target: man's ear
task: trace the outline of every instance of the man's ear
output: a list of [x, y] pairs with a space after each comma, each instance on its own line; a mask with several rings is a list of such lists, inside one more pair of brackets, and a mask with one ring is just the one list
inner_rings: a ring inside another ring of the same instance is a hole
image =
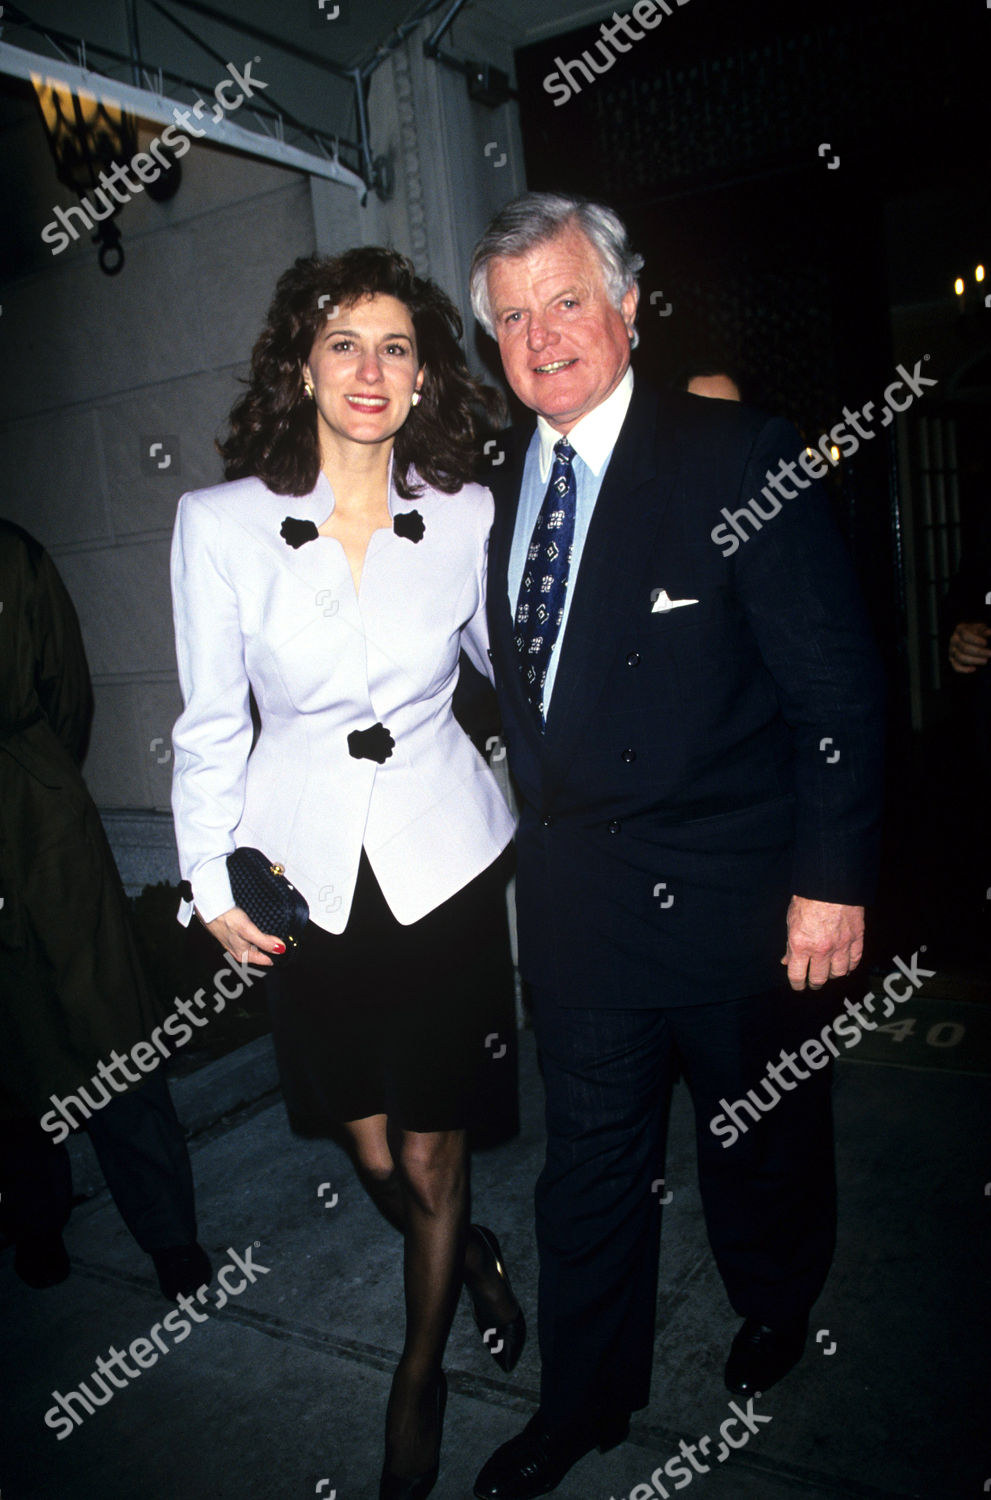
[[620, 309], [629, 334], [633, 336], [639, 302], [639, 290], [638, 286], [632, 286], [623, 296], [621, 300]]

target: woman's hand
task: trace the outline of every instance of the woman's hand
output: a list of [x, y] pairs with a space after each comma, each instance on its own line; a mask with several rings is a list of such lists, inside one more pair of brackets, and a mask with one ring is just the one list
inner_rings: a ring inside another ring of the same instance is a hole
[[248, 962], [266, 967], [272, 966], [271, 954], [282, 955], [285, 951], [285, 944], [278, 938], [262, 933], [251, 921], [243, 909], [236, 906], [211, 921], [203, 924], [231, 956], [240, 963]]

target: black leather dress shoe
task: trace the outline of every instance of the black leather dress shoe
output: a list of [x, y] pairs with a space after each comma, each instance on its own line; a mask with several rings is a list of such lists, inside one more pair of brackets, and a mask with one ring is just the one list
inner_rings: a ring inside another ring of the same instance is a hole
[[473, 1318], [489, 1352], [503, 1370], [508, 1373], [514, 1369], [521, 1355], [526, 1339], [526, 1324], [524, 1315], [510, 1283], [499, 1243], [495, 1235], [483, 1226], [472, 1224], [469, 1229], [469, 1236], [477, 1242], [503, 1285], [507, 1295], [517, 1302], [517, 1312], [508, 1322], [498, 1323], [480, 1290], [473, 1288], [465, 1282], [472, 1305]]
[[725, 1382], [728, 1389], [736, 1394], [759, 1395], [765, 1392], [792, 1369], [804, 1352], [808, 1326], [807, 1320], [770, 1327], [748, 1317], [734, 1339], [725, 1370]]
[[212, 1266], [205, 1252], [197, 1242], [151, 1253], [163, 1295], [174, 1302], [180, 1294], [192, 1296], [204, 1285], [209, 1283], [212, 1277]]
[[499, 1448], [482, 1468], [475, 1482], [474, 1493], [476, 1500], [535, 1500], [556, 1488], [570, 1468], [595, 1447], [603, 1453], [623, 1442], [629, 1433], [629, 1414], [620, 1414], [580, 1428], [573, 1424], [565, 1431], [549, 1429], [539, 1409], [522, 1432]]

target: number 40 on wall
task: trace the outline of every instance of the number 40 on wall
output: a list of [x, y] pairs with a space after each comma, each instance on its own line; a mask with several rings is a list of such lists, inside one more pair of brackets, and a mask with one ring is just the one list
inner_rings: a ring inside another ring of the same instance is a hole
[[[924, 1039], [926, 1044], [938, 1048], [947, 1048], [957, 1046], [965, 1034], [965, 1027], [959, 1023], [948, 1021], [943, 1021], [931, 1025]], [[891, 1034], [895, 1041], [902, 1042], [914, 1033], [916, 1022], [915, 1018], [904, 1019], [878, 1026], [877, 1031]]]

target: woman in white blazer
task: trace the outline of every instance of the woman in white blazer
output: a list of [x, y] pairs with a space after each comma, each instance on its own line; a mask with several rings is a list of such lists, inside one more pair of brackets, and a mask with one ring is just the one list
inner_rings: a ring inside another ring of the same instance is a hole
[[274, 1039], [292, 1125], [306, 1135], [343, 1134], [362, 1181], [404, 1237], [406, 1339], [390, 1394], [380, 1495], [387, 1500], [419, 1500], [436, 1482], [445, 1393], [441, 1359], [462, 1281], [503, 1368], [516, 1364], [526, 1329], [493, 1235], [469, 1223], [465, 1112], [482, 1049], [479, 1000], [505, 968], [505, 883], [513, 820], [491, 772], [451, 714], [460, 648], [488, 675], [484, 574], [492, 496], [469, 480], [476, 452], [472, 404], [480, 398], [458, 347], [461, 323], [449, 299], [395, 252], [364, 246], [334, 259], [302, 258], [281, 278], [222, 452], [228, 482], [182, 496], [173, 544], [173, 588], [178, 662], [185, 709], [175, 727], [173, 805], [187, 904], [236, 960], [268, 968], [282, 942], [258, 929], [233, 901], [225, 858], [236, 847], [253, 845], [282, 866], [311, 909], [297, 959], [270, 978]]

